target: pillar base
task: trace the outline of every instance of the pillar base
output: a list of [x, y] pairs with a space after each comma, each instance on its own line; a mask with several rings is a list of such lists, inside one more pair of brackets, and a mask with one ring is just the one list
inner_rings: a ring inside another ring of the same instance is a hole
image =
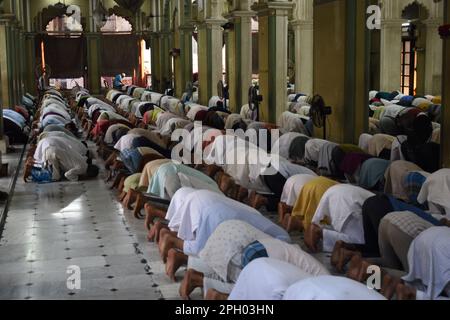
[[[0, 139], [0, 153], [2, 154], [6, 154], [8, 150], [9, 146], [9, 138], [6, 136], [4, 136], [3, 139]], [[1, 163], [1, 154], [0, 156], [0, 165]]]

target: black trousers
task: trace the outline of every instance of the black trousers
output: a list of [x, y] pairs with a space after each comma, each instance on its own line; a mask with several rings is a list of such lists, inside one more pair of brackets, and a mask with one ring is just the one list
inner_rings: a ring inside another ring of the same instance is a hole
[[353, 245], [361, 252], [364, 257], [379, 257], [380, 255], [378, 240], [378, 231], [381, 220], [388, 214], [394, 211], [394, 209], [386, 195], [377, 195], [366, 200], [362, 208], [363, 224], [365, 243], [364, 245], [357, 244]]
[[282, 194], [284, 186], [287, 180], [284, 176], [279, 173], [275, 174], [277, 175], [271, 175], [263, 176], [264, 182], [273, 193], [275, 195], [268, 196], [269, 204], [268, 202], [267, 209], [270, 211], [274, 211], [276, 210]]

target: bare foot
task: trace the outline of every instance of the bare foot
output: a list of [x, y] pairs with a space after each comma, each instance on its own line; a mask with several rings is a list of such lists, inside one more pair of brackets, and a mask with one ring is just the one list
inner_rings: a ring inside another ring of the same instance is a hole
[[267, 205], [268, 203], [268, 199], [265, 197], [259, 194], [256, 194], [256, 195], [251, 203], [251, 206], [256, 209], [258, 210], [262, 207]]
[[163, 210], [155, 207], [150, 204], [151, 203], [146, 203], [144, 207], [146, 212], [146, 216], [145, 223], [148, 231], [150, 228], [150, 226], [156, 218], [164, 219], [167, 213]]
[[186, 300], [190, 299], [190, 294], [198, 287], [203, 287], [203, 281], [204, 275], [192, 269], [190, 269], [186, 271], [186, 272], [182, 282], [180, 286], [179, 293], [182, 299]]
[[213, 165], [208, 165], [205, 169], [205, 174], [212, 178], [214, 178], [217, 173], [218, 172], [222, 169], [221, 168], [217, 166]]
[[282, 224], [284, 219], [284, 217], [287, 212], [287, 205], [284, 203], [280, 202], [278, 205], [278, 209], [279, 223]]
[[160, 231], [160, 240], [158, 244], [161, 258], [165, 264], [167, 262], [167, 258], [168, 252], [170, 249], [174, 248], [174, 238], [169, 232], [165, 232], [166, 230], [164, 229]]
[[312, 253], [316, 253], [320, 251], [318, 245], [323, 236], [321, 228], [315, 224], [311, 224], [308, 228], [306, 228], [304, 235], [304, 240], [305, 244]]
[[123, 176], [120, 181], [118, 186], [118, 190], [119, 192], [123, 192], [123, 190], [125, 186], [125, 181], [127, 177], [125, 176]]
[[130, 189], [126, 194], [126, 195], [122, 201], [124, 207], [128, 209], [129, 210], [133, 210], [133, 208], [131, 204], [136, 200], [136, 196], [134, 190], [132, 190]]
[[128, 194], [122, 191], [118, 196], [118, 200], [123, 203], [123, 202], [127, 195]]
[[382, 286], [380, 292], [386, 299], [391, 300], [393, 297], [396, 291], [397, 286], [403, 282], [400, 278], [394, 277], [388, 274], [387, 274], [383, 277]]
[[249, 193], [247, 189], [243, 187], [239, 187], [239, 189], [237, 197], [238, 201], [242, 202], [247, 198]]
[[166, 273], [169, 278], [173, 281], [175, 282], [176, 280], [175, 275], [179, 268], [184, 265], [187, 265], [188, 260], [188, 256], [187, 256], [180, 252], [174, 249], [169, 249], [168, 254], [166, 266]]
[[303, 231], [304, 227], [303, 228], [303, 223], [300, 217], [288, 215], [287, 214], [285, 218], [286, 228], [287, 232], [299, 231]]
[[342, 248], [338, 251], [337, 262], [335, 266], [336, 270], [341, 273], [344, 273], [344, 268], [351, 260], [355, 255], [357, 255], [362, 256], [359, 252], [346, 249], [347, 248]]
[[229, 193], [228, 192], [232, 187], [233, 183], [232, 178], [226, 175], [223, 175], [220, 182], [219, 187], [221, 191], [225, 194]]
[[136, 201], [135, 207], [133, 213], [135, 218], [140, 219], [142, 219], [141, 211], [145, 203], [144, 197], [142, 194], [138, 194]]
[[353, 256], [353, 257], [350, 261], [350, 263], [349, 268], [347, 272], [347, 277], [358, 282], [363, 282], [367, 280], [370, 275], [367, 272], [367, 271], [371, 264], [367, 262], [368, 261], [362, 259], [362, 256], [358, 253]]
[[206, 292], [205, 300], [212, 301], [224, 301], [228, 299], [229, 295], [222, 293], [214, 289], [209, 289], [207, 293]]
[[160, 238], [160, 234], [162, 229], [168, 230], [168, 227], [164, 225], [161, 221], [157, 221], [157, 222], [153, 224], [148, 233], [147, 238], [149, 242], [153, 242], [158, 243]]
[[443, 218], [440, 222], [445, 226], [450, 227], [450, 220], [449, 220], [445, 218]]
[[397, 300], [416, 300], [416, 298], [417, 292], [415, 288], [408, 286], [402, 283], [398, 283], [396, 289]]

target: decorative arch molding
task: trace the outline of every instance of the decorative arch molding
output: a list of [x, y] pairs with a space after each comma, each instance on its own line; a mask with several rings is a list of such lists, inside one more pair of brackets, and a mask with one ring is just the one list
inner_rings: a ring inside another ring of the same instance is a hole
[[434, 20], [443, 20], [443, 0], [380, 0], [379, 3], [382, 9], [382, 20], [402, 20], [402, 14], [406, 8], [416, 3], [426, 10], [428, 14], [427, 19]]
[[[34, 27], [37, 32], [45, 32], [47, 26], [51, 21], [57, 17], [60, 17], [66, 15], [68, 6], [66, 5], [50, 5], [42, 9], [37, 15], [34, 19]], [[86, 24], [85, 18], [81, 16], [81, 20], [80, 22], [82, 26], [83, 30], [85, 30]]]
[[131, 24], [133, 31], [133, 32], [137, 31], [137, 24], [136, 17], [137, 17], [139, 13], [135, 15], [129, 10], [126, 9], [120, 6], [117, 5], [113, 7], [108, 9], [108, 14], [109, 16], [114, 15], [121, 17], [125, 19]]
[[401, 15], [402, 19], [413, 21], [419, 20], [421, 21], [425, 20], [429, 18], [429, 12], [427, 8], [421, 3], [417, 1], [413, 1], [405, 7], [403, 9]]

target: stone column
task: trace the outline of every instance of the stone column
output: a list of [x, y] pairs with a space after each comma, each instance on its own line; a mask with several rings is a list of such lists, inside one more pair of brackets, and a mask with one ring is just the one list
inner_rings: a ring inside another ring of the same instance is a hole
[[[366, 8], [364, 1], [344, 0], [334, 0], [314, 4], [314, 93], [319, 94], [323, 97], [326, 104], [332, 107], [332, 114], [328, 119], [327, 139], [339, 143], [357, 143], [359, 135], [367, 130], [368, 122], [367, 106], [368, 92], [368, 71], [366, 67], [368, 62], [369, 44], [367, 37], [368, 30], [365, 26], [366, 22], [365, 12]], [[315, 129], [315, 136], [323, 138], [322, 129]]]
[[24, 46], [25, 48], [24, 52], [25, 56], [25, 61], [24, 65], [25, 75], [24, 74], [25, 80], [25, 91], [33, 95], [37, 95], [37, 84], [35, 79], [36, 57], [35, 51], [36, 49], [36, 43], [35, 39], [36, 35], [33, 33], [25, 33], [25, 42]]
[[[15, 19], [14, 14], [1, 14], [0, 17], [0, 108], [9, 108], [14, 106], [16, 98], [14, 92], [14, 75], [13, 62], [11, 48], [13, 39], [11, 35], [12, 25]], [[3, 118], [1, 112], [0, 119], [0, 153], [6, 153], [8, 146], [8, 139], [3, 134]]]
[[[442, 107], [441, 124], [441, 149], [442, 165], [446, 168], [450, 168], [450, 108]], [[450, 106], [450, 38], [445, 38], [447, 39], [442, 40], [443, 46], [443, 50], [442, 57], [443, 55], [442, 74], [442, 99], [443, 97], [442, 106]], [[444, 24], [450, 24], [450, 4], [448, 0], [444, 1]]]
[[280, 115], [286, 110], [287, 97], [288, 39], [288, 15], [294, 6], [293, 2], [281, 1], [274, 2], [270, 1], [263, 3], [258, 3], [252, 6], [252, 10], [257, 12], [259, 19], [259, 81], [260, 91], [264, 100], [260, 107], [260, 119], [263, 121], [269, 121], [275, 123]]
[[291, 24], [295, 34], [295, 84], [296, 92], [311, 95], [313, 94], [313, 60], [314, 56], [313, 51], [313, 20], [302, 21], [300, 20], [294, 20]]
[[176, 83], [176, 93], [178, 97], [181, 97], [185, 90], [187, 82], [192, 81], [192, 73], [193, 75], [192, 66], [192, 36], [194, 28], [192, 24], [188, 24], [179, 27], [179, 40], [180, 56], [177, 58], [178, 64], [176, 67], [176, 72], [178, 81]]
[[171, 33], [168, 31], [160, 32], [160, 38], [159, 36], [160, 43], [159, 58], [159, 62], [161, 66], [161, 76], [160, 91], [163, 92], [168, 86], [168, 82], [172, 80], [171, 61], [172, 57], [170, 55], [170, 51], [172, 48], [171, 41]]
[[199, 73], [199, 104], [208, 105], [209, 100], [213, 95], [217, 95], [216, 88], [219, 81], [222, 80], [222, 59], [223, 37], [223, 32], [222, 25], [228, 21], [218, 18], [207, 19], [198, 25], [198, 39]]
[[92, 94], [100, 94], [101, 82], [101, 68], [100, 63], [101, 59], [100, 54], [100, 34], [96, 33], [86, 33], [87, 55], [87, 59], [88, 71], [87, 69], [88, 77], [87, 86], [89, 90]]
[[440, 95], [442, 90], [441, 84], [442, 84], [442, 58], [443, 43], [439, 36], [437, 31], [442, 22], [438, 20], [428, 20], [424, 22], [426, 26], [425, 71], [425, 94]]
[[380, 90], [391, 92], [395, 90], [400, 90], [401, 84], [401, 56], [402, 34], [401, 27], [404, 20], [398, 19], [393, 20], [382, 20], [381, 29], [381, 48], [380, 61], [381, 65], [380, 70]]
[[162, 79], [160, 57], [160, 43], [159, 34], [155, 32], [150, 33], [151, 50], [152, 72], [152, 90], [157, 91], [157, 92], [161, 91], [162, 85]]
[[251, 11], [233, 11], [227, 18], [234, 24], [228, 35], [229, 36], [227, 44], [229, 48], [228, 71], [228, 81], [230, 100], [230, 107], [233, 112], [239, 112], [242, 106], [248, 103], [248, 90], [252, 84], [252, 24], [251, 20], [255, 13]]
[[14, 15], [9, 14], [0, 15], [0, 68], [1, 72], [0, 76], [1, 98], [0, 102], [3, 108], [7, 108], [12, 107], [15, 103], [14, 87], [13, 68], [13, 59], [11, 49], [12, 42], [13, 38], [11, 35], [11, 25], [14, 19]]

